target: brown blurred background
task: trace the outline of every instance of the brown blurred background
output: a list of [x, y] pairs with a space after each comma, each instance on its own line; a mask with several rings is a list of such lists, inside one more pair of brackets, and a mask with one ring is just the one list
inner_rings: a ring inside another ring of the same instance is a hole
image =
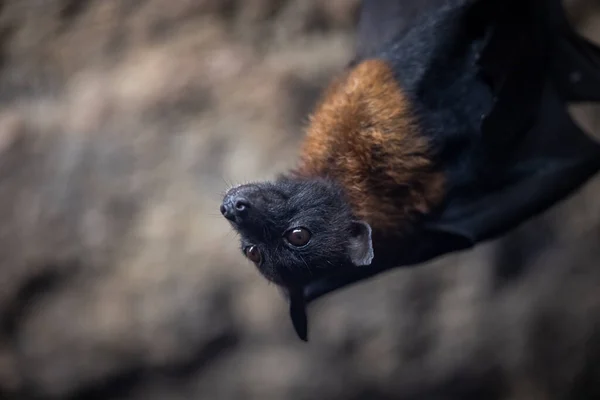
[[[217, 210], [221, 194], [229, 184], [270, 177], [292, 165], [305, 121], [322, 87], [351, 57], [357, 0], [5, 0], [0, 6], [0, 399], [294, 399], [600, 399], [600, 176], [584, 187], [578, 194], [501, 240], [409, 270], [397, 270], [327, 297], [310, 307], [311, 343], [300, 343], [290, 326], [285, 300], [240, 256], [236, 237]], [[573, 19], [588, 36], [600, 40], [600, 4], [594, 0], [570, 1]], [[587, 128], [600, 133], [600, 113], [586, 106], [577, 112]]]

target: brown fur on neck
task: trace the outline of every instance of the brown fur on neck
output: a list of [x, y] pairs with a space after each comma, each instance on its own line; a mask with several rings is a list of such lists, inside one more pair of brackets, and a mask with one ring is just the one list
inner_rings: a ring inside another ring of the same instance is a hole
[[384, 235], [395, 235], [403, 231], [415, 215], [428, 212], [443, 197], [443, 177], [430, 156], [427, 138], [420, 132], [409, 103], [399, 86], [389, 65], [381, 60], [366, 60], [358, 65], [332, 84], [317, 107], [311, 118], [296, 174], [305, 177], [324, 177], [338, 181], [345, 190], [356, 216], [368, 222], [376, 233]]

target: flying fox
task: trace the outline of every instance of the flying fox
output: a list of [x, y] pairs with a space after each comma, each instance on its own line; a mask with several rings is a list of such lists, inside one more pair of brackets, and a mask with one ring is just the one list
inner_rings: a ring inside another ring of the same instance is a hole
[[303, 341], [308, 339], [307, 305], [315, 299], [393, 268], [414, 266], [501, 236], [569, 196], [600, 170], [600, 145], [573, 121], [566, 107], [571, 103], [600, 101], [600, 48], [578, 34], [570, 25], [560, 0], [363, 0], [360, 5], [355, 56], [324, 91], [311, 114], [297, 164], [271, 181], [247, 183], [228, 190], [219, 209], [240, 237], [242, 254], [254, 264], [263, 276], [281, 288], [289, 299], [290, 315], [297, 334]]

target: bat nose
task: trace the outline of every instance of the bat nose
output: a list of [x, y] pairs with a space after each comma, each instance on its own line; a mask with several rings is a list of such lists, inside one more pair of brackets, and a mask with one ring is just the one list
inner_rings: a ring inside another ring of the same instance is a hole
[[247, 198], [239, 195], [230, 195], [225, 197], [220, 207], [220, 211], [224, 217], [231, 221], [236, 222], [242, 222], [245, 216], [246, 216], [251, 205]]

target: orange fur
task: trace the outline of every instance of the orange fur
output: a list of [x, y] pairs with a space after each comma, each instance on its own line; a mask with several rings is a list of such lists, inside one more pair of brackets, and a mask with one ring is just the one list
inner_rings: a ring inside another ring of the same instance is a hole
[[409, 102], [402, 92], [389, 65], [381, 60], [367, 60], [358, 65], [331, 85], [324, 95], [312, 116], [296, 173], [302, 176], [318, 176], [331, 178], [339, 182], [345, 189], [356, 216], [370, 223], [375, 234], [387, 235], [402, 232], [416, 213], [425, 213], [441, 200], [444, 190], [444, 179], [429, 155], [428, 139], [421, 134], [411, 111]]

